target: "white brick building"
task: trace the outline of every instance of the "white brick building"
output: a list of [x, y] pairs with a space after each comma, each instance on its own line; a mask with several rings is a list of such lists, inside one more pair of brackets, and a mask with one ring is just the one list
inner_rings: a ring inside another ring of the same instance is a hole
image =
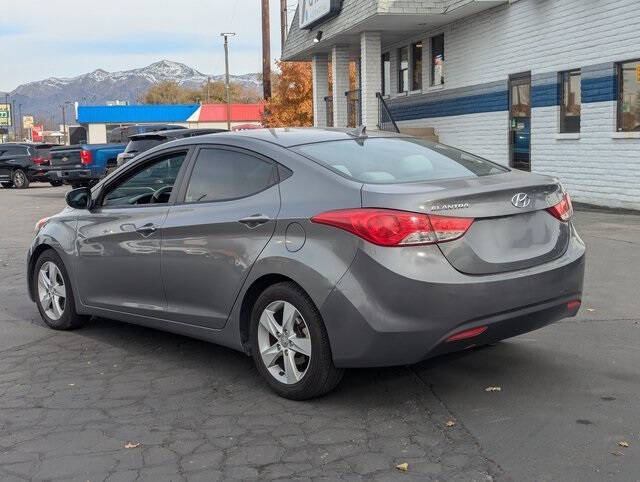
[[[375, 94], [380, 93], [398, 128], [433, 128], [440, 141], [511, 166], [558, 176], [578, 202], [640, 210], [640, 0], [343, 0], [313, 0], [315, 11], [307, 12], [301, 28], [297, 12], [283, 52], [283, 60], [312, 60], [314, 76], [314, 122], [318, 125], [344, 126], [360, 121], [371, 128], [389, 125], [386, 110]], [[350, 60], [359, 66], [357, 87], [348, 97], [357, 101], [349, 104], [344, 92], [349, 91], [348, 66]], [[333, 96], [325, 101], [329, 93], [327, 78], [330, 63], [333, 76]]]

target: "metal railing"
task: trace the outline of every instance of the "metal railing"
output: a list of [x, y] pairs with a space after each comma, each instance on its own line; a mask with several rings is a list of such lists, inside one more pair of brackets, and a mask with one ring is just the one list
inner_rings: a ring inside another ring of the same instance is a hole
[[326, 96], [324, 98], [326, 110], [326, 126], [329, 127], [333, 127], [333, 97], [331, 96]]
[[361, 93], [360, 89], [357, 89], [345, 92], [347, 100], [347, 127], [356, 127], [362, 125], [361, 98]]
[[376, 96], [378, 100], [378, 128], [382, 130], [400, 133], [399, 130], [390, 110], [385, 101], [381, 93], [377, 92]]

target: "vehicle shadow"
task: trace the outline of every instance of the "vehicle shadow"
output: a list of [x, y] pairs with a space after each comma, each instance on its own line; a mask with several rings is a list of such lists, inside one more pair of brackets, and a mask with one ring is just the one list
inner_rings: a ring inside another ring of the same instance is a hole
[[[435, 402], [434, 384], [441, 396], [452, 395], [464, 388], [454, 384], [443, 384], [434, 382], [451, 377], [478, 381], [485, 379], [502, 380], [506, 378], [528, 384], [540, 382], [541, 386], [555, 381], [542, 378], [531, 378], [531, 372], [546, 373], [555, 379], [572, 376], [548, 358], [546, 351], [525, 343], [502, 342], [495, 345], [444, 355], [410, 366], [346, 370], [342, 382], [334, 392], [310, 402], [315, 406], [342, 407], [400, 406], [410, 400], [422, 399], [431, 403]], [[251, 358], [237, 351], [211, 343], [140, 326], [102, 318], [93, 318], [86, 327], [71, 334], [90, 339], [102, 346], [106, 345], [116, 349], [123, 361], [144, 359], [159, 370], [183, 371], [197, 374], [201, 378], [234, 386], [241, 391], [249, 390], [257, 395], [278, 398], [259, 377]]]

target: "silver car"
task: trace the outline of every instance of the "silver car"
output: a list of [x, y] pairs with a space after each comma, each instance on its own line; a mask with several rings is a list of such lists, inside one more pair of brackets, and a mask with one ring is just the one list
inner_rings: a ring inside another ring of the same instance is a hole
[[557, 179], [513, 170], [445, 145], [389, 133], [338, 129], [269, 129], [217, 134], [173, 141], [153, 148], [120, 168], [92, 188], [75, 189], [67, 194], [68, 209], [40, 221], [28, 258], [28, 287], [45, 323], [56, 330], [81, 327], [91, 315], [125, 321], [215, 342], [244, 352], [254, 358], [258, 370], [277, 394], [297, 400], [322, 395], [337, 386], [345, 368], [411, 364], [439, 354], [487, 344], [532, 330], [577, 313], [582, 295], [585, 247], [573, 225], [571, 200]]

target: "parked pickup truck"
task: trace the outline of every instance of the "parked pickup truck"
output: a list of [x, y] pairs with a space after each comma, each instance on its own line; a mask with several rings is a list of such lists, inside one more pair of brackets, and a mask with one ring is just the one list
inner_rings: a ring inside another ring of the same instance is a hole
[[90, 186], [102, 178], [115, 168], [118, 154], [125, 150], [127, 144], [83, 144], [51, 148], [50, 155], [50, 166], [48, 171], [50, 182], [61, 181], [66, 184], [70, 184], [74, 187]]

